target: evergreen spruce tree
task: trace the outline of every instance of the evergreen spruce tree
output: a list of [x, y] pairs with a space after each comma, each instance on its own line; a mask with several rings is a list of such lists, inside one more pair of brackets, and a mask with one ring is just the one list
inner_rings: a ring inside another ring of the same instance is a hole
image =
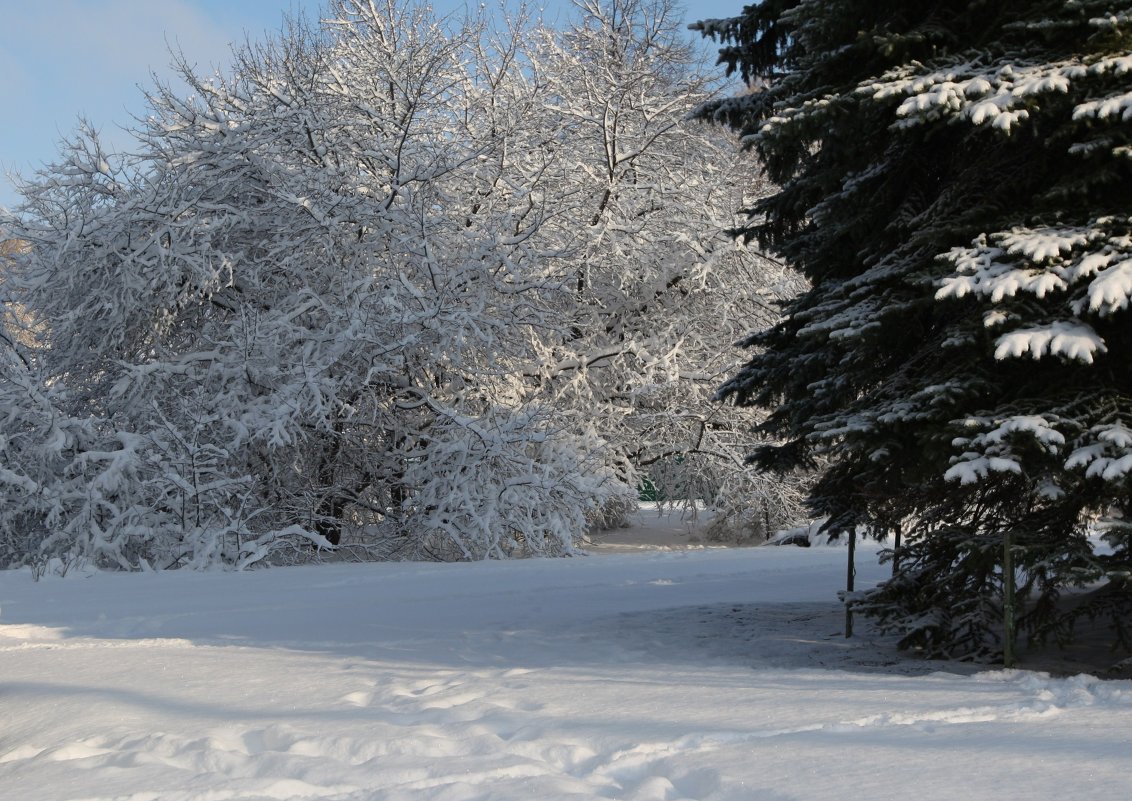
[[[1103, 614], [1115, 627], [1114, 643], [1128, 647], [1132, 559], [1132, 334], [1128, 311], [1132, 282], [1132, 1], [1109, 0], [765, 0], [732, 19], [704, 21], [693, 26], [722, 43], [721, 62], [747, 79], [751, 93], [704, 106], [699, 113], [737, 128], [763, 161], [780, 191], [753, 206], [743, 235], [780, 254], [808, 277], [812, 289], [789, 304], [784, 321], [745, 340], [754, 355], [720, 390], [721, 397], [773, 410], [763, 428], [774, 443], [753, 456], [764, 468], [787, 469], [821, 460], [828, 465], [810, 500], [831, 530], [904, 531], [892, 580], [854, 601], [913, 646], [941, 656], [990, 656], [1002, 646], [1004, 543], [1010, 547], [1019, 577], [1018, 624], [1033, 637], [1069, 637], [1076, 617]], [[1069, 614], [1062, 594], [1077, 586], [1091, 589]], [[1095, 548], [1087, 534], [1101, 526], [1109, 547]]]

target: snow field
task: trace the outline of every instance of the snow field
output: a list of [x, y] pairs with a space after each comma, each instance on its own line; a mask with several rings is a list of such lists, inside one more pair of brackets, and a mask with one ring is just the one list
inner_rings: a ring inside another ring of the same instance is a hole
[[[933, 799], [1120, 798], [1132, 754], [1132, 682], [975, 668], [908, 661], [868, 636], [846, 641], [840, 634], [841, 610], [832, 596], [844, 575], [843, 548], [656, 551], [510, 563], [337, 565], [244, 573], [98, 574], [32, 582], [27, 572], [0, 572], [0, 799], [34, 801], [197, 801], [313, 799], [344, 801], [534, 801], [542, 799], [623, 799], [627, 801], [776, 801], [859, 797]], [[858, 565], [863, 583], [884, 575], [865, 552]]]

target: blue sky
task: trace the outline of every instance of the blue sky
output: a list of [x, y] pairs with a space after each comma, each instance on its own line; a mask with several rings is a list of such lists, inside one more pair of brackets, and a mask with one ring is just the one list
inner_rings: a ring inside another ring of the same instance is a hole
[[[316, 16], [322, 0], [15, 0], [0, 0], [0, 157], [0, 206], [12, 206], [17, 198], [6, 173], [13, 170], [28, 174], [57, 156], [59, 139], [72, 133], [81, 114], [102, 132], [105, 142], [120, 148], [130, 141], [120, 128], [131, 124], [131, 115], [144, 112], [142, 88], [151, 85], [150, 73], [169, 76], [169, 45], [179, 47], [198, 68], [227, 64], [230, 45], [279, 29], [284, 13], [295, 12]], [[687, 0], [687, 20], [733, 16], [750, 0]], [[432, 6], [440, 13], [464, 9], [465, 0], [433, 0]], [[569, 0], [543, 0], [541, 6], [550, 16], [569, 9]]]

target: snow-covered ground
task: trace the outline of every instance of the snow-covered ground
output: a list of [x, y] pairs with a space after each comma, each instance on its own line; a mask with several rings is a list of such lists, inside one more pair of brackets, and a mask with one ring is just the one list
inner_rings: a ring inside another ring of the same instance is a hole
[[[842, 548], [697, 548], [692, 533], [655, 526], [652, 536], [632, 530], [609, 536], [622, 550], [569, 559], [502, 563], [329, 565], [242, 573], [80, 574], [34, 582], [27, 571], [0, 573], [0, 799], [15, 801], [224, 801], [231, 799], [514, 801], [569, 799], [776, 801], [819, 799], [1106, 799], [1127, 793], [1132, 757], [1132, 682], [906, 661], [868, 635], [846, 642], [834, 593], [844, 579]], [[884, 575], [866, 548], [859, 557], [862, 584]]]

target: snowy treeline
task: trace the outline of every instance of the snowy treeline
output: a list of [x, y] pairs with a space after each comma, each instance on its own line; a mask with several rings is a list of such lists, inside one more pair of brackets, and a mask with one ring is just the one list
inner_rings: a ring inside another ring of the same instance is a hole
[[133, 155], [107, 155], [93, 130], [80, 130], [55, 163], [23, 186], [24, 204], [1, 223], [23, 246], [6, 259], [0, 402], [0, 564], [79, 558], [128, 569], [287, 561], [333, 546], [353, 557], [478, 558], [569, 552], [588, 526], [613, 520], [646, 478], [671, 498], [701, 498], [726, 508], [729, 497], [760, 511], [756, 525], [781, 525], [798, 503], [793, 482], [759, 477], [741, 468], [748, 437], [746, 415], [709, 403], [714, 388], [735, 366], [729, 344], [774, 315], [774, 301], [797, 291], [797, 277], [733, 243], [726, 232], [762, 181], [723, 133], [683, 117], [721, 89], [701, 75], [667, 2], [583, 1], [570, 25], [554, 30], [522, 16], [440, 23], [427, 10], [395, 1], [335, 0], [317, 25], [293, 21], [275, 40], [239, 49], [229, 76], [202, 76], [180, 61], [187, 92], [165, 85], [152, 91]]

